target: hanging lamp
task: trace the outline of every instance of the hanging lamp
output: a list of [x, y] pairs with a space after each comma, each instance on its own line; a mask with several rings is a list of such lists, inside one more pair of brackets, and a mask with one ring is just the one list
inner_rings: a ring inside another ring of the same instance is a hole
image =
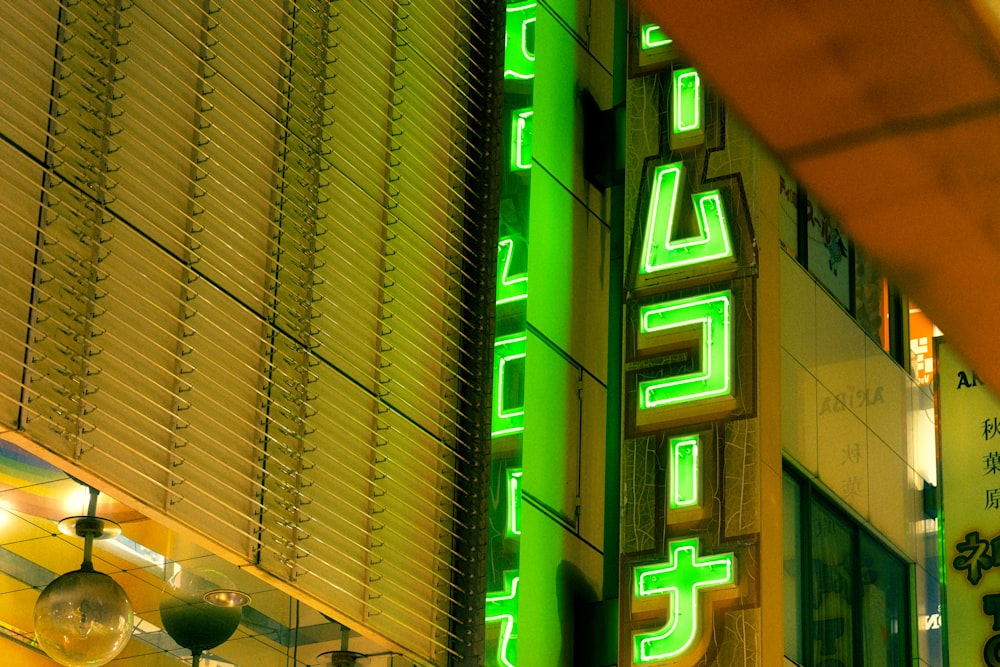
[[59, 664], [69, 667], [97, 667], [111, 661], [124, 649], [133, 630], [133, 611], [128, 597], [122, 587], [109, 576], [94, 569], [92, 560], [93, 540], [114, 538], [122, 533], [120, 526], [114, 522], [95, 516], [99, 490], [89, 487], [90, 495], [87, 515], [65, 518], [57, 524], [61, 533], [84, 538], [84, 555], [80, 569], [60, 575], [45, 587], [36, 602], [33, 615], [36, 637], [42, 650]]

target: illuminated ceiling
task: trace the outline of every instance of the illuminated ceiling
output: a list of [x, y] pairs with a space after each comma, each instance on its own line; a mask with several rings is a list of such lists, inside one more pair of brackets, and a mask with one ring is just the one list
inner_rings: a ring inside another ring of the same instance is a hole
[[[288, 667], [325, 664], [319, 654], [342, 648], [342, 626], [199, 546], [101, 494], [96, 514], [121, 523], [121, 538], [94, 542], [94, 568], [113, 577], [127, 591], [138, 619], [136, 632], [121, 655], [109, 664], [116, 666], [167, 667], [191, 664], [190, 652], [181, 648], [161, 629], [160, 606], [171, 590], [163, 575], [182, 570], [227, 583], [252, 596], [252, 603], [244, 610], [242, 623], [229, 641], [201, 657], [200, 667]], [[18, 665], [56, 665], [27, 644], [33, 633], [32, 610], [40, 591], [57, 575], [80, 568], [83, 555], [83, 539], [62, 535], [55, 524], [63, 517], [87, 514], [88, 488], [7, 441], [0, 439], [0, 656], [17, 649]], [[348, 649], [374, 657], [359, 662], [359, 667], [406, 667], [412, 662], [386, 653], [384, 648], [351, 632]]]
[[638, 5], [670, 34], [704, 75], [770, 147], [839, 219], [845, 229], [934, 321], [989, 385], [1000, 388], [1000, 357], [995, 352], [1000, 324], [1000, 35], [996, 13], [989, 5], [971, 0], [843, 3], [763, 3], [744, 0], [709, 4], [687, 0], [638, 0]]

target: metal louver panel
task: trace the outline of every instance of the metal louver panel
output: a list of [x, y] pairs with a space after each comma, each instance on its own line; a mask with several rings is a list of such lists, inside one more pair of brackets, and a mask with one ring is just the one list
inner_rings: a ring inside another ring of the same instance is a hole
[[335, 0], [164, 3], [147, 0], [68, 0], [0, 6], [0, 28], [7, 50], [0, 72], [0, 213], [6, 238], [0, 256], [0, 429], [39, 445], [50, 459], [93, 478], [160, 518], [188, 527], [233, 559], [258, 570], [352, 627], [390, 642], [426, 664], [472, 663], [482, 611], [476, 584], [485, 517], [480, 512], [488, 438], [492, 300], [496, 244], [490, 170], [496, 41], [502, 6], [458, 0], [423, 3]]

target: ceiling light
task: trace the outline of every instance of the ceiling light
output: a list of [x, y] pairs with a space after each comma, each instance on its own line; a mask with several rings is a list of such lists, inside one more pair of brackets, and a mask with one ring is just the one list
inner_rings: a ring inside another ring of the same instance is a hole
[[238, 591], [230, 589], [215, 589], [204, 593], [203, 600], [208, 603], [218, 607], [242, 607], [248, 605], [253, 600], [248, 594]]
[[63, 533], [84, 538], [84, 554], [81, 569], [58, 576], [42, 591], [34, 607], [35, 634], [40, 646], [53, 660], [68, 667], [95, 667], [108, 663], [123, 650], [131, 635], [133, 627], [133, 614], [130, 601], [121, 586], [106, 574], [94, 570], [92, 560], [93, 539], [105, 539], [119, 535], [122, 531], [117, 524], [95, 516], [98, 491], [90, 487], [90, 501], [87, 516], [71, 517], [60, 522], [59, 527]]
[[198, 667], [202, 653], [210, 650], [227, 641], [237, 629], [242, 619], [242, 608], [251, 601], [250, 596], [235, 589], [226, 575], [216, 569], [206, 568], [181, 568], [169, 579], [160, 603], [160, 611], [163, 628], [176, 643], [192, 652], [192, 667]]

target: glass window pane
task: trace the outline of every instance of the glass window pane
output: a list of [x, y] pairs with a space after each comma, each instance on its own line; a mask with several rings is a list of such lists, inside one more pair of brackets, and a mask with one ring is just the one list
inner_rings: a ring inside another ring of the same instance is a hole
[[799, 484], [791, 477], [785, 473], [783, 481], [784, 601], [784, 650], [787, 657], [799, 663], [803, 663], [801, 630], [802, 626], [802, 566], [800, 524], [800, 500], [801, 492]]
[[878, 342], [884, 351], [891, 353], [889, 285], [873, 261], [858, 251], [855, 255], [855, 318], [861, 328], [871, 337]]
[[862, 535], [860, 555], [862, 593], [862, 624], [864, 663], [865, 667], [886, 667], [904, 664], [906, 656], [906, 644], [908, 632], [906, 588], [907, 582], [906, 570], [903, 564], [893, 557], [868, 536]]
[[851, 574], [854, 569], [852, 542], [852, 532], [848, 525], [818, 503], [812, 503], [811, 545], [812, 551], [812, 650], [813, 654], [811, 664], [832, 667], [836, 665], [853, 665], [853, 614], [852, 607], [853, 579]]

